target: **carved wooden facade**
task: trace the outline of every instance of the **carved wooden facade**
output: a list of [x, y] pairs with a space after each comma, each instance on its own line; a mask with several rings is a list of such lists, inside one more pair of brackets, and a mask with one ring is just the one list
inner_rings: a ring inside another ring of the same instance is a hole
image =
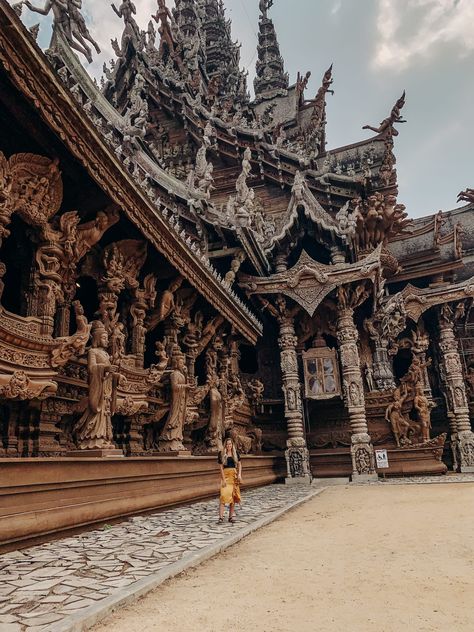
[[[333, 79], [329, 68], [315, 99], [304, 99], [308, 76], [291, 85], [284, 69], [268, 3], [262, 1], [255, 100], [250, 100], [236, 47], [228, 32], [221, 3], [197, 0], [199, 11], [178, 1], [172, 15], [159, 4], [160, 42], [152, 29], [142, 32], [131, 13], [121, 11], [125, 30], [99, 90], [72, 51], [91, 56], [88, 42], [78, 43], [64, 25], [78, 18], [67, 13], [53, 22], [53, 38], [46, 56], [20, 22], [21, 4], [14, 9], [0, 0], [0, 436], [0, 457], [61, 456], [82, 453], [105, 455], [207, 454], [220, 450], [225, 434], [233, 437], [242, 453], [278, 451], [286, 454], [288, 479], [310, 480], [311, 475], [350, 475], [354, 478], [376, 478], [374, 448], [385, 446], [404, 471], [440, 473], [446, 436], [445, 463], [464, 471], [474, 467], [474, 436], [472, 432], [474, 353], [468, 333], [473, 326], [474, 271], [472, 267], [473, 202], [468, 189], [462, 196], [468, 207], [411, 222], [397, 196], [394, 144], [405, 98], [403, 94], [380, 127], [365, 126], [376, 135], [353, 146], [326, 151], [326, 101]], [[427, 449], [432, 457], [416, 460]]]

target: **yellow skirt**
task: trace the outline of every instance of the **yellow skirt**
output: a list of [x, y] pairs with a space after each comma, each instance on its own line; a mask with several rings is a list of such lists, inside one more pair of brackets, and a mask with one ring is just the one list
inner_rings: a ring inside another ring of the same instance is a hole
[[220, 502], [225, 505], [234, 504], [241, 504], [241, 498], [240, 489], [237, 478], [237, 468], [224, 468], [224, 475], [226, 482], [226, 487], [221, 486], [220, 495]]

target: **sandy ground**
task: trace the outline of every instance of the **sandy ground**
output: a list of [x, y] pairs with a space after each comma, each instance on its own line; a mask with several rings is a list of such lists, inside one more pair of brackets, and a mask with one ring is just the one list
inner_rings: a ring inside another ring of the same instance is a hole
[[203, 565], [167, 582], [134, 605], [120, 611], [94, 628], [94, 632], [290, 632], [426, 632], [474, 632], [474, 484], [441, 485], [412, 485], [377, 487], [331, 487], [321, 495]]

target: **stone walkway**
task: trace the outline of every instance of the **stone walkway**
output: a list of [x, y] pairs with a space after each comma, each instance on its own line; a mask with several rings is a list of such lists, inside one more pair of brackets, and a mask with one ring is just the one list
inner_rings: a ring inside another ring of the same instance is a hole
[[390, 484], [433, 484], [466, 483], [474, 483], [474, 474], [460, 473], [459, 474], [450, 472], [446, 475], [436, 476], [418, 476], [398, 478], [379, 479], [379, 481], [369, 484], [381, 484], [385, 485]]
[[145, 516], [133, 517], [121, 523], [20, 551], [0, 555], [0, 632], [77, 632], [87, 629], [119, 605], [133, 601], [173, 575], [201, 562], [238, 541], [256, 529], [274, 520], [288, 510], [322, 491], [314, 487], [274, 485], [244, 492], [244, 504], [238, 512], [237, 524], [217, 525], [217, 500], [206, 501]]

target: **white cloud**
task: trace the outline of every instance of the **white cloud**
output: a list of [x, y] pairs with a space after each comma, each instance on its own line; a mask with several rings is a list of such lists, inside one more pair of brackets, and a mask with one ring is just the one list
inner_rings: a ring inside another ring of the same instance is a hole
[[474, 51], [474, 0], [378, 0], [377, 30], [378, 34], [374, 60], [375, 68], [392, 68], [401, 70], [409, 66], [417, 56], [430, 57], [438, 50], [440, 45], [450, 43], [457, 47], [461, 56]]

